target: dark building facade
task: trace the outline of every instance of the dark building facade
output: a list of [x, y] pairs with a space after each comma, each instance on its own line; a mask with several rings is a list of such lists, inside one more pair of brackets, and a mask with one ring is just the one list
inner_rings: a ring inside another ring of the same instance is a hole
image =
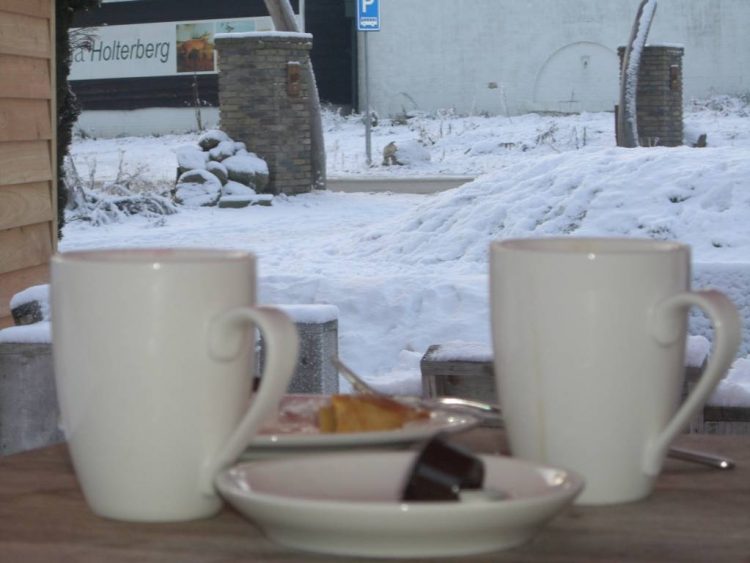
[[[74, 23], [80, 35], [89, 35], [89, 47], [75, 50], [70, 83], [85, 110], [133, 110], [151, 108], [218, 107], [218, 63], [213, 43], [214, 34], [223, 32], [268, 31], [273, 29], [263, 0], [129, 0], [104, 2], [100, 8], [77, 14]], [[354, 0], [290, 0], [295, 13], [303, 8], [305, 31], [314, 36], [311, 57], [321, 101], [340, 106], [353, 107], [356, 99], [356, 37], [354, 29]]]

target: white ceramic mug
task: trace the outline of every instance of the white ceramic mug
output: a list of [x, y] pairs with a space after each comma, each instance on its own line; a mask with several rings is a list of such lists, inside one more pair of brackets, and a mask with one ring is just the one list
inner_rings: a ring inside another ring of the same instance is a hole
[[[497, 387], [511, 450], [515, 456], [577, 470], [587, 482], [578, 504], [607, 504], [639, 500], [650, 494], [670, 443], [702, 405], [733, 361], [740, 341], [740, 320], [734, 305], [718, 291], [690, 291], [690, 249], [682, 244], [640, 239], [554, 238], [506, 240], [491, 243], [491, 314]], [[687, 330], [687, 310], [696, 305], [710, 317], [715, 329], [713, 351], [701, 380], [678, 409], [684, 374], [684, 352]]]
[[[277, 309], [256, 306], [256, 260], [244, 251], [146, 249], [72, 252], [55, 255], [51, 261], [51, 300], [54, 365], [62, 422], [77, 477], [90, 507], [100, 516], [133, 521], [175, 521], [211, 516], [222, 504], [212, 484], [216, 473], [236, 459], [283, 396], [296, 366], [298, 339], [294, 323]], [[256, 325], [262, 331], [268, 349], [261, 387], [249, 408], [254, 361]]]

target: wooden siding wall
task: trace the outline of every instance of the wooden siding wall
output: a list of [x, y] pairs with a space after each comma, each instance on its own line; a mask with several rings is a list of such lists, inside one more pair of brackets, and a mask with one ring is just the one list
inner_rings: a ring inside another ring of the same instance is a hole
[[0, 0], [0, 328], [12, 325], [9, 301], [14, 294], [33, 285], [49, 283], [48, 260], [56, 245], [55, 149], [54, 110], [55, 106], [54, 71], [54, 0]]

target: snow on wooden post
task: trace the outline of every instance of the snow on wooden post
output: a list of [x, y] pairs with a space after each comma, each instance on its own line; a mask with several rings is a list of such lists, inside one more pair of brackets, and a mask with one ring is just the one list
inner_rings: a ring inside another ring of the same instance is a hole
[[[294, 321], [299, 336], [300, 346], [296, 369], [288, 389], [289, 393], [323, 394], [328, 395], [338, 393], [339, 389], [338, 371], [331, 360], [338, 355], [338, 323], [339, 311], [336, 306], [325, 304], [307, 304], [291, 305], [275, 304]], [[258, 354], [258, 373], [260, 373], [265, 362], [265, 345], [261, 337], [260, 344], [260, 354]]]
[[420, 362], [423, 393], [424, 397], [443, 396], [451, 396], [491, 403], [497, 403], [497, 399], [493, 365], [493, 356], [491, 348], [474, 342], [449, 342], [430, 346]]

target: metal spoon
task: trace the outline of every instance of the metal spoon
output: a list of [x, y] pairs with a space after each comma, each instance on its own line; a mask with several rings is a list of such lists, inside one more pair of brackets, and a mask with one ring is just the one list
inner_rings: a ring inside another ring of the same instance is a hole
[[683, 461], [694, 462], [718, 469], [725, 470], [729, 470], [734, 468], [736, 464], [731, 458], [720, 456], [713, 454], [672, 446], [668, 451], [667, 456], [674, 459], [678, 459]]
[[[407, 399], [411, 402], [415, 402], [426, 407], [453, 408], [471, 411], [485, 417], [494, 418], [499, 418], [501, 413], [497, 406], [487, 403], [454, 397], [436, 397], [428, 399]], [[709, 453], [673, 446], [668, 449], [667, 457], [700, 464], [722, 470], [729, 470], [735, 468], [735, 462], [730, 458]], [[385, 395], [369, 385], [359, 376], [335, 356], [332, 361], [339, 371], [352, 386], [356, 392], [364, 394]]]

